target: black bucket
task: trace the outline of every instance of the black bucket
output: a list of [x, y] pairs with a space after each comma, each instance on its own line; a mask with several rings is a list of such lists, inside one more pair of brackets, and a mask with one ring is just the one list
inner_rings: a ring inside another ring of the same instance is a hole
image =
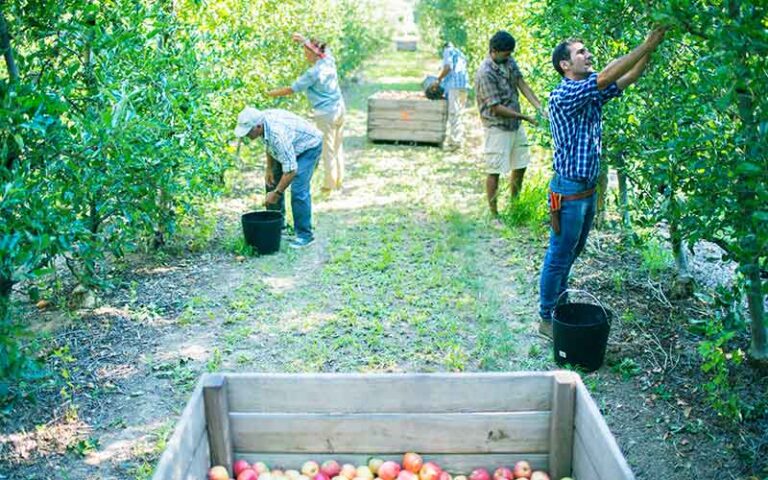
[[553, 311], [553, 344], [555, 360], [558, 366], [572, 365], [588, 372], [596, 371], [603, 364], [610, 328], [611, 312], [602, 306], [589, 303], [558, 303]]
[[252, 212], [242, 215], [241, 220], [244, 237], [247, 244], [253, 247], [260, 254], [268, 254], [276, 252], [280, 249], [281, 236], [283, 221], [283, 215], [278, 211], [273, 211], [267, 210]]

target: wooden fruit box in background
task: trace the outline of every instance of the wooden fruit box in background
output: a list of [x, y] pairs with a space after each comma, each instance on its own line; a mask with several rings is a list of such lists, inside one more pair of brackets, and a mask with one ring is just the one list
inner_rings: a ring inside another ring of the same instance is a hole
[[376, 93], [368, 98], [367, 134], [369, 139], [373, 141], [400, 141], [442, 144], [446, 135], [446, 125], [448, 113], [448, 106], [446, 100], [430, 100], [421, 92], [382, 91]]
[[535, 468], [549, 471], [553, 480], [569, 475], [578, 480], [626, 480], [635, 479], [598, 409], [578, 375], [569, 371], [545, 372], [439, 374], [205, 374], [196, 387], [155, 470], [153, 480], [204, 480], [211, 465], [232, 467], [233, 459], [264, 462], [271, 466], [297, 469], [309, 458], [321, 462], [332, 457], [341, 463], [366, 464], [370, 455], [400, 461], [404, 452], [415, 451], [453, 474], [467, 474], [476, 467], [492, 470], [525, 459]]
[[416, 51], [418, 45], [417, 40], [413, 39], [395, 39], [396, 51]]

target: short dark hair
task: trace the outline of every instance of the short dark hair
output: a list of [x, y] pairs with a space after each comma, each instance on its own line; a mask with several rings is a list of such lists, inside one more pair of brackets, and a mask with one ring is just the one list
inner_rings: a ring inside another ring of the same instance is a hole
[[560, 62], [564, 60], [570, 61], [571, 55], [569, 46], [574, 43], [579, 42], [583, 43], [581, 39], [577, 38], [571, 38], [562, 42], [554, 49], [552, 57], [552, 62], [555, 69], [561, 76], [564, 76], [564, 72], [560, 66]]
[[491, 50], [506, 52], [507, 51], [513, 52], [516, 46], [516, 42], [514, 38], [511, 34], [506, 31], [501, 30], [495, 33], [490, 39], [489, 46]]

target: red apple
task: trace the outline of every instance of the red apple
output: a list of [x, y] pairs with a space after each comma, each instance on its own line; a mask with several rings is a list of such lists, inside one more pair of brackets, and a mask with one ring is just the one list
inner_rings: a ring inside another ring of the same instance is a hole
[[518, 461], [514, 466], [513, 470], [513, 474], [515, 479], [519, 479], [523, 478], [526, 479], [531, 479], [532, 470], [529, 463], [526, 461]]
[[452, 480], [452, 479], [451, 475], [447, 472], [446, 471], [442, 471], [439, 476], [439, 480]]
[[439, 466], [432, 462], [425, 462], [419, 472], [419, 476], [420, 480], [438, 480], [441, 470]]
[[233, 465], [233, 471], [235, 476], [237, 476], [243, 471], [251, 468], [250, 464], [246, 461], [241, 459], [242, 460], [236, 460]]
[[341, 469], [340, 474], [350, 480], [354, 479], [356, 476], [357, 470], [355, 466], [351, 464], [344, 464]]
[[323, 462], [320, 468], [320, 471], [325, 474], [328, 478], [332, 478], [338, 475], [341, 470], [341, 466], [334, 460], [328, 460]]
[[318, 472], [313, 478], [313, 480], [330, 480], [330, 477], [321, 471], [322, 472]]
[[229, 480], [229, 474], [226, 468], [222, 466], [214, 466], [209, 470], [208, 475], [208, 480]]
[[303, 464], [301, 469], [301, 473], [311, 478], [318, 474], [320, 468], [317, 462], [313, 461], [308, 461]]
[[495, 470], [493, 477], [494, 480], [513, 480], [513, 473], [511, 469], [507, 467], [500, 467]]
[[550, 480], [550, 477], [546, 472], [542, 471], [534, 471], [531, 476], [531, 480]]
[[379, 467], [378, 472], [378, 476], [383, 480], [395, 480], [401, 470], [401, 468], [399, 464], [393, 461], [386, 461]]
[[258, 473], [254, 470], [250, 468], [244, 470], [238, 475], [237, 476], [237, 480], [258, 480]]
[[384, 462], [384, 460], [379, 458], [373, 457], [371, 458], [370, 458], [368, 462], [368, 466], [371, 471], [374, 475], [377, 475], [379, 469]]
[[423, 461], [422, 457], [418, 454], [413, 452], [409, 452], [404, 455], [402, 464], [404, 469], [413, 473], [418, 473], [423, 465]]
[[490, 480], [490, 476], [489, 472], [485, 469], [481, 468], [479, 468], [472, 471], [469, 477], [469, 480]]
[[401, 470], [396, 478], [396, 480], [419, 480], [418, 476], [416, 473], [406, 470]]

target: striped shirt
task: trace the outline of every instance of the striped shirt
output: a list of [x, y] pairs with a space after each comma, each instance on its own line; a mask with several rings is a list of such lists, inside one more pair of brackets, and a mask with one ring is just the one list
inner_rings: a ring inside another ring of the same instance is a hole
[[587, 79], [576, 81], [566, 78], [550, 93], [549, 104], [551, 130], [555, 148], [553, 166], [556, 173], [569, 179], [587, 181], [592, 181], [599, 175], [602, 135], [602, 106], [613, 98], [622, 94], [615, 82], [603, 90], [598, 90], [597, 85], [598, 73], [592, 73]]
[[443, 66], [450, 67], [450, 72], [443, 79], [441, 83], [442, 88], [446, 91], [453, 89], [469, 89], [469, 84], [466, 59], [463, 53], [458, 49], [452, 46], [447, 46], [443, 52]]
[[269, 155], [281, 164], [283, 172], [290, 172], [297, 169], [297, 157], [309, 149], [316, 147], [322, 143], [322, 133], [306, 120], [288, 111], [276, 109], [264, 110], [264, 143]]
[[332, 56], [329, 55], [319, 60], [290, 86], [294, 92], [299, 92], [306, 91], [308, 99], [313, 108], [317, 114], [324, 114], [336, 112], [340, 104], [344, 102], [339, 85], [338, 76], [335, 61]]
[[509, 131], [518, 131], [522, 119], [502, 117], [494, 115], [491, 108], [496, 105], [502, 105], [518, 112], [521, 111], [519, 102], [518, 83], [523, 75], [512, 56], [504, 64], [497, 64], [488, 56], [481, 64], [476, 74], [475, 83], [476, 98], [482, 122], [485, 128], [497, 128]]

